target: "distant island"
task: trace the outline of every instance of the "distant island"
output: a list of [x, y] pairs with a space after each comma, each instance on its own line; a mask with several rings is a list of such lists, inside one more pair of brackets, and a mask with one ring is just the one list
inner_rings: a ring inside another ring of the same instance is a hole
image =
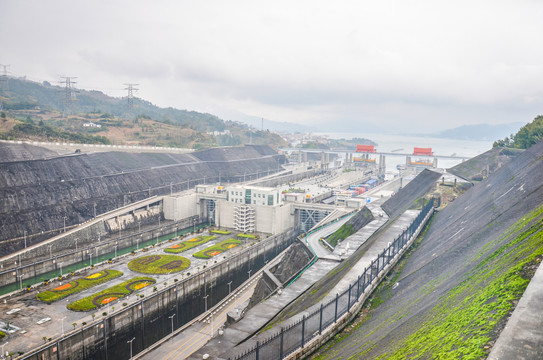
[[493, 141], [499, 138], [503, 138], [517, 132], [524, 123], [520, 122], [513, 122], [515, 123], [497, 124], [493, 125], [489, 124], [485, 124], [465, 125], [449, 129], [437, 133], [418, 135], [425, 137], [431, 136], [429, 137], [445, 138], [463, 140], [488, 141]]

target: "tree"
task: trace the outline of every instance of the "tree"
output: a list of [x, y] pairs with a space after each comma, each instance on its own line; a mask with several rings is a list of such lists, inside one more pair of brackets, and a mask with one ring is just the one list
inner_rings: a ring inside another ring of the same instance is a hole
[[538, 115], [532, 122], [525, 125], [515, 134], [502, 140], [498, 140], [493, 143], [493, 147], [510, 147], [520, 149], [527, 149], [538, 142], [543, 140], [543, 115]]

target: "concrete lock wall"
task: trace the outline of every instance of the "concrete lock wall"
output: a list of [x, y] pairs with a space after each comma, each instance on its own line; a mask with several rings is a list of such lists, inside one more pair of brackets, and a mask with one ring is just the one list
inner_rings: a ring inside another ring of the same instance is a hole
[[255, 245], [236, 254], [184, 279], [180, 275], [178, 281], [165, 287], [161, 284], [157, 285], [157, 290], [151, 295], [143, 298], [137, 303], [123, 307], [121, 298], [118, 303], [113, 303], [116, 311], [99, 320], [102, 310], [96, 310], [97, 318], [93, 323], [68, 333], [61, 339], [47, 343], [24, 355], [23, 359], [41, 360], [66, 359], [87, 359], [110, 360], [128, 357], [130, 349], [127, 342], [134, 338], [132, 345], [133, 354], [136, 354], [172, 332], [170, 317], [174, 314], [174, 331], [204, 313], [205, 307], [204, 296], [208, 295], [207, 300], [207, 309], [210, 309], [228, 295], [229, 289], [228, 282], [235, 289], [248, 279], [248, 270], [255, 272], [293, 243], [296, 239], [295, 231], [291, 230], [284, 233], [264, 239]]
[[164, 197], [163, 207], [164, 211], [164, 215], [165, 219], [170, 220], [177, 220], [193, 216], [198, 214], [197, 199], [197, 194], [193, 193], [188, 194], [183, 194], [175, 197], [169, 196]]
[[[133, 247], [155, 238], [157, 234], [162, 235], [171, 233], [189, 227], [198, 222], [196, 216], [173, 223], [165, 224], [134, 234], [123, 235], [115, 238], [97, 241], [99, 231], [105, 235], [104, 222], [100, 222], [79, 232], [71, 233], [47, 243], [28, 250], [21, 259], [27, 258], [31, 260], [38, 258], [47, 258], [39, 261], [21, 265], [17, 257], [12, 257], [11, 261], [2, 263], [3, 269], [0, 273], [0, 288], [17, 284], [18, 276], [23, 275], [22, 284], [39, 282], [43, 279], [50, 279], [60, 275], [60, 263], [65, 270], [71, 265], [81, 263], [90, 265], [91, 255], [93, 264], [104, 261], [103, 257], [113, 258], [115, 250]], [[66, 251], [66, 249], [74, 249], [59, 255], [54, 255], [55, 251]], [[75, 250], [75, 241], [76, 237], [79, 249]]]

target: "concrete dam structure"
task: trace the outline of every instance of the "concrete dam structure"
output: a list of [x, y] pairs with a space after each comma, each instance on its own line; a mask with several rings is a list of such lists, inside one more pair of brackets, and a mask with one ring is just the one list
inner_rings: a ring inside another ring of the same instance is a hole
[[50, 150], [24, 145], [21, 154], [3, 144], [0, 150], [4, 156], [0, 163], [0, 255], [7, 255], [65, 231], [98, 215], [155, 195], [163, 195], [192, 188], [198, 184], [222, 182], [226, 183], [255, 179], [280, 170], [285, 158], [266, 146], [251, 146], [208, 149], [187, 154], [132, 153], [108, 152], [54, 156]]

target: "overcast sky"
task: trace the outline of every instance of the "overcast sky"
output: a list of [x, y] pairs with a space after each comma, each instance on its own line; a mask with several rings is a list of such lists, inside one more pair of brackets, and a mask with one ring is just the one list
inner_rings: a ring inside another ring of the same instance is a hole
[[157, 105], [213, 113], [224, 119], [240, 120], [247, 115], [314, 126], [321, 130], [358, 131], [431, 132], [460, 125], [482, 123], [528, 122], [543, 111], [543, 0], [415, 1], [322, 1], [318, 0], [228, 1], [114, 1], [0, 0], [0, 64], [10, 64], [11, 75], [42, 81], [58, 82], [60, 75], [77, 77], [77, 88], [102, 90], [112, 96], [126, 96], [123, 83], [139, 83], [137, 95]]

